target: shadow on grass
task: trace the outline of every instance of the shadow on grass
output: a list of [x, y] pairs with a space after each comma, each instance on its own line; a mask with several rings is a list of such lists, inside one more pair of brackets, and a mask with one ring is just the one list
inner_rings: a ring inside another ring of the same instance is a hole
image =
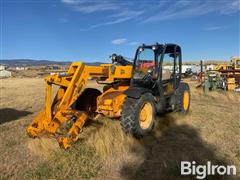
[[1, 124], [12, 121], [16, 120], [22, 117], [26, 116], [30, 114], [32, 114], [32, 112], [26, 111], [23, 110], [23, 111], [18, 110], [10, 108], [3, 108], [5, 109], [0, 109], [0, 124]]
[[[213, 146], [208, 144], [202, 140], [199, 134], [196, 129], [190, 126], [186, 125], [178, 125], [174, 123], [174, 118], [165, 114], [158, 123], [155, 130], [162, 133], [158, 135], [151, 135], [148, 137], [144, 138], [142, 144], [145, 150], [143, 154], [144, 154], [144, 159], [143, 163], [139, 164], [125, 164], [121, 170], [121, 174], [124, 179], [139, 179], [137, 180], [146, 179], [196, 179], [196, 176], [181, 176], [181, 161], [195, 161], [197, 165], [206, 165], [208, 160], [215, 165], [231, 165], [226, 159], [217, 156], [215, 152], [216, 148]], [[233, 177], [213, 176], [208, 176], [204, 179], [233, 179]]]

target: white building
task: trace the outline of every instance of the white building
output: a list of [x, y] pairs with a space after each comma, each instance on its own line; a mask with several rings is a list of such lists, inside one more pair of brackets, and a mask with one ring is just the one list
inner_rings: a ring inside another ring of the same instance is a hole
[[24, 67], [16, 67], [16, 70], [26, 70], [28, 68]]
[[[190, 68], [192, 72], [195, 73], [199, 73], [201, 68], [199, 67], [201, 66], [193, 65], [182, 65], [182, 73], [186, 73]], [[173, 66], [168, 66], [170, 65], [166, 66], [163, 66], [163, 69], [170, 69], [168, 70], [173, 71]]]
[[2, 65], [0, 65], [0, 70], [5, 70], [6, 68], [6, 66]]
[[211, 64], [206, 66], [206, 70], [214, 70], [215, 65]]
[[0, 78], [12, 77], [11, 76], [11, 72], [6, 70], [0, 70]]
[[[196, 72], [199, 73], [201, 72], [201, 65], [197, 65], [196, 68]], [[204, 65], [203, 64], [202, 71], [204, 72], [206, 69]]]

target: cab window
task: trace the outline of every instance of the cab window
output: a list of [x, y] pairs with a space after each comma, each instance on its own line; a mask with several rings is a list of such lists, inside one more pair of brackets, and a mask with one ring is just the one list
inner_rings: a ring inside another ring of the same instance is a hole
[[149, 74], [153, 74], [155, 71], [155, 65], [156, 67], [155, 58], [155, 52], [150, 48], [143, 48], [145, 49], [140, 49], [140, 51], [137, 57], [136, 64], [135, 63], [134, 78], [137, 79], [141, 79], [148, 75]]
[[172, 78], [174, 73], [174, 54], [172, 53], [166, 53], [164, 56], [162, 66], [162, 80], [167, 80]]

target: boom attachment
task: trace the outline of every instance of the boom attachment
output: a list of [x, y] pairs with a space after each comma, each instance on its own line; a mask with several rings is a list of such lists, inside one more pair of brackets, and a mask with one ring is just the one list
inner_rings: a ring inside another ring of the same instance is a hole
[[[79, 140], [79, 134], [81, 131], [83, 126], [88, 118], [88, 112], [75, 110], [73, 107], [78, 98], [83, 92], [85, 90], [88, 79], [90, 76], [102, 81], [111, 82], [119, 78], [123, 79], [127, 79], [131, 78], [131, 72], [132, 66], [112, 66], [111, 64], [107, 64], [99, 66], [86, 66], [80, 62], [75, 62], [71, 64], [71, 66], [66, 74], [56, 74], [45, 78], [46, 84], [46, 101], [45, 108], [42, 110], [28, 127], [26, 132], [32, 137], [36, 137], [45, 132], [49, 133], [55, 136], [61, 146], [65, 149], [70, 148], [71, 142]], [[68, 130], [67, 134], [62, 134], [59, 131], [60, 127], [66, 123], [72, 124]], [[52, 84], [60, 86], [58, 90], [54, 99], [52, 101]]]

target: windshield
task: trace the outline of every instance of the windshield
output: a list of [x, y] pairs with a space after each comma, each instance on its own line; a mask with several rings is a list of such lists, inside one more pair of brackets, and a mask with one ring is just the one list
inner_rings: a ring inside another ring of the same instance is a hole
[[153, 50], [149, 48], [141, 49], [140, 47], [139, 53], [138, 53], [135, 65], [134, 75], [133, 78], [136, 79], [142, 79], [150, 74], [152, 75], [155, 71], [155, 54]]

